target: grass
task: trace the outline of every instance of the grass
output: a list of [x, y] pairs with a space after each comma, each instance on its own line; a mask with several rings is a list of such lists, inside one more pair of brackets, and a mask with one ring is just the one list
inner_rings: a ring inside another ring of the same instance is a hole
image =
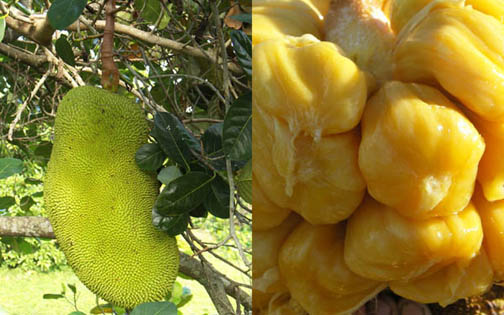
[[[96, 297], [79, 280], [70, 268], [64, 268], [60, 271], [55, 271], [46, 273], [31, 271], [24, 271], [17, 269], [10, 269], [3, 267], [0, 271], [0, 315], [4, 315], [2, 310], [9, 315], [66, 315], [76, 310], [72, 304], [64, 299], [42, 299], [43, 294], [50, 293], [59, 294], [66, 283], [75, 284], [77, 288], [77, 306], [79, 310], [87, 314], [96, 304]], [[190, 302], [180, 309], [185, 315], [212, 315], [217, 313], [204, 287], [196, 281], [179, 278], [177, 280], [184, 286], [190, 288], [193, 294], [193, 298]], [[234, 280], [244, 283], [248, 281], [240, 272], [208, 254], [206, 257], [214, 266], [218, 270]], [[198, 237], [205, 239], [213, 239], [209, 232], [201, 230], [194, 230]], [[180, 249], [188, 253], [188, 245], [179, 239]], [[67, 288], [67, 297], [73, 298], [71, 291]]]

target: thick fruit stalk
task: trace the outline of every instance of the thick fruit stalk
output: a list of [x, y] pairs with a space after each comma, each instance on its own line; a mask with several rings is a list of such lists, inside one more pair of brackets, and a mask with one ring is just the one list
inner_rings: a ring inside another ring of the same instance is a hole
[[348, 221], [347, 226], [345, 244], [345, 262], [353, 272], [367, 278], [380, 281], [409, 280], [437, 270], [441, 267], [461, 259], [469, 259], [476, 255], [480, 249], [483, 237], [483, 233], [479, 216], [473, 205], [469, 204], [465, 210], [457, 214], [441, 218], [433, 218], [425, 220], [412, 219], [401, 216], [391, 208], [377, 202], [367, 196], [365, 200]]
[[433, 2], [420, 11], [414, 18], [401, 32], [394, 53], [395, 67], [395, 77], [399, 80], [439, 85], [456, 98], [464, 105], [484, 119], [490, 121], [504, 121], [504, 115], [504, 45], [504, 24], [494, 18], [469, 7], [455, 6], [447, 6], [445, 2]]
[[264, 310], [268, 308], [268, 303], [274, 295], [284, 292], [288, 292], [288, 290], [282, 282], [278, 268], [278, 257], [280, 248], [294, 228], [301, 222], [301, 218], [297, 215], [293, 213], [280, 225], [272, 229], [264, 231], [254, 231], [253, 254], [253, 308], [256, 310]]
[[290, 235], [280, 250], [279, 265], [280, 271], [292, 297], [310, 314], [345, 314], [358, 308], [384, 288], [387, 284], [363, 278], [354, 273], [348, 268], [343, 259], [343, 249], [345, 234], [343, 224], [333, 225], [313, 226], [303, 221]]
[[135, 154], [139, 147], [147, 141], [149, 129], [140, 106], [128, 98], [93, 87], [78, 87], [68, 92], [59, 105], [55, 126], [54, 144], [44, 183], [44, 199], [56, 237], [71, 267], [82, 282], [94, 293], [117, 306], [131, 308], [143, 302], [163, 300], [169, 292], [178, 273], [179, 256], [175, 238], [169, 236], [152, 225], [152, 209], [159, 191], [159, 185], [154, 175], [141, 171], [135, 162]]
[[485, 251], [481, 250], [479, 254], [474, 258], [461, 260], [449, 265], [430, 275], [409, 281], [393, 281], [389, 284], [391, 289], [397, 294], [403, 297], [422, 303], [438, 303], [443, 306], [453, 303], [462, 298], [480, 295], [487, 291], [492, 286], [493, 280], [493, 273], [491, 265]]
[[449, 215], [462, 210], [469, 202], [472, 194], [478, 165], [485, 147], [482, 137], [468, 119], [441, 93], [433, 88], [422, 85], [396, 82], [389, 82], [369, 100], [362, 121], [362, 139], [359, 150], [359, 165], [368, 187], [369, 193], [377, 200], [397, 210], [403, 215], [417, 219]]

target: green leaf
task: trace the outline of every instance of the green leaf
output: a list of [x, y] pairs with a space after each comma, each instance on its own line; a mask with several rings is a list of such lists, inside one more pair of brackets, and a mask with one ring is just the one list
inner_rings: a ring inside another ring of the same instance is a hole
[[74, 311], [70, 313], [68, 314], [70, 315], [87, 315], [85, 313], [78, 311]]
[[163, 163], [166, 158], [166, 156], [160, 146], [156, 143], [148, 143], [141, 146], [136, 153], [135, 158], [137, 164], [142, 170], [149, 171], [155, 171], [161, 167]]
[[39, 191], [41, 192], [37, 192], [31, 195], [33, 197], [43, 197], [43, 191]]
[[42, 182], [42, 181], [37, 179], [31, 178], [27, 178], [24, 180], [25, 184], [36, 185], [41, 184]]
[[224, 152], [222, 148], [222, 137], [223, 123], [216, 123], [211, 126], [205, 130], [204, 134], [202, 135], [201, 140], [206, 156], [210, 158], [208, 161], [215, 169], [221, 171], [226, 169], [225, 160], [225, 156]]
[[213, 178], [202, 172], [190, 172], [170, 182], [161, 193], [158, 197], [155, 204], [158, 213], [164, 216], [173, 216], [189, 212], [194, 209], [202, 203], [210, 192], [210, 183]]
[[234, 50], [240, 64], [242, 68], [249, 77], [252, 77], [252, 42], [248, 36], [243, 31], [237, 30], [231, 30], [230, 34], [233, 45]]
[[69, 26], [77, 20], [82, 13], [87, 3], [87, 0], [55, 0], [51, 5], [49, 9], [47, 14], [49, 21], [53, 28], [59, 30], [63, 30]]
[[75, 57], [72, 48], [67, 40], [67, 36], [63, 35], [56, 41], [55, 45], [56, 51], [58, 56], [66, 63], [72, 66], [75, 66]]
[[15, 198], [10, 196], [6, 196], [4, 197], [0, 197], [0, 210], [4, 209], [6, 210], [10, 208], [10, 207], [16, 203]]
[[15, 174], [21, 173], [23, 170], [23, 161], [13, 158], [1, 158], [0, 161], [0, 179], [6, 178], [11, 176]]
[[130, 315], [177, 315], [177, 307], [173, 303], [167, 302], [149, 302], [151, 303], [146, 303], [138, 305], [131, 313]]
[[108, 303], [106, 304], [104, 304], [98, 305], [92, 308], [90, 311], [91, 314], [95, 314], [110, 313], [114, 313], [114, 310], [112, 304]]
[[1, 43], [3, 39], [5, 34], [6, 26], [5, 16], [0, 16], [0, 41]]
[[222, 177], [217, 176], [211, 183], [211, 192], [204, 201], [204, 205], [207, 210], [212, 214], [217, 217], [225, 219], [230, 217], [229, 208], [229, 202], [230, 192], [228, 183], [221, 178]]
[[57, 299], [64, 298], [64, 295], [60, 294], [44, 294], [43, 297], [43, 299]]
[[247, 164], [240, 170], [236, 180], [236, 184], [239, 195], [244, 199], [247, 203], [252, 204], [252, 159], [247, 162]]
[[71, 292], [72, 291], [75, 295], [77, 290], [75, 285], [73, 284], [67, 284], [68, 288], [70, 288]]
[[182, 176], [182, 174], [178, 167], [174, 166], [170, 166], [163, 168], [159, 174], [158, 174], [157, 178], [162, 184], [167, 185], [172, 181], [177, 178], [181, 176]]
[[250, 24], [252, 24], [252, 14], [250, 13], [242, 13], [244, 14], [239, 14], [231, 16], [229, 17], [231, 18], [238, 21]]
[[223, 146], [224, 152], [228, 155], [231, 160], [244, 160], [248, 161], [252, 156], [252, 93], [247, 93], [238, 98], [229, 109], [224, 121], [223, 132]]
[[175, 236], [183, 233], [187, 228], [189, 221], [190, 217], [188, 213], [184, 213], [176, 216], [168, 216], [164, 217], [160, 216], [154, 221], [154, 225], [158, 227], [164, 231], [169, 235], [174, 237]]
[[172, 113], [160, 112], [155, 115], [154, 121], [155, 123], [152, 134], [158, 141], [162, 149], [170, 159], [189, 170], [189, 162], [195, 159], [191, 151], [192, 150], [198, 153], [200, 152], [200, 143], [184, 126]]
[[20, 203], [20, 207], [24, 212], [29, 211], [30, 207], [35, 204], [35, 203], [31, 196], [25, 196], [21, 199]]
[[42, 141], [37, 146], [34, 151], [34, 154], [38, 160], [45, 164], [49, 161], [52, 149], [53, 144], [51, 142], [47, 141]]
[[183, 287], [183, 293], [181, 297], [181, 301], [178, 303], [177, 304], [177, 308], [181, 308], [185, 305], [192, 300], [193, 296], [192, 292], [191, 292], [190, 288], [187, 287]]
[[204, 206], [202, 205], [201, 205], [188, 213], [193, 217], [197, 217], [204, 218], [208, 216], [208, 212]]

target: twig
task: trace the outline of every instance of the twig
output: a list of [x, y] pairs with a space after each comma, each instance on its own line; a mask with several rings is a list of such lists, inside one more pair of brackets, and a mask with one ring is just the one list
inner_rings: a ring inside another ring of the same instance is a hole
[[[226, 47], [224, 40], [224, 37], [221, 25], [221, 21], [219, 16], [219, 12], [217, 6], [217, 1], [212, 1], [210, 2], [212, 9], [212, 13], [214, 16], [214, 20], [216, 25], [217, 31], [217, 40], [219, 41], [222, 57], [221, 55], [222, 60], [228, 60], [228, 57]], [[227, 112], [230, 106], [229, 103], [230, 93], [229, 89], [230, 83], [229, 73], [227, 64], [223, 62], [223, 83], [224, 93], [226, 100], [224, 104]]]

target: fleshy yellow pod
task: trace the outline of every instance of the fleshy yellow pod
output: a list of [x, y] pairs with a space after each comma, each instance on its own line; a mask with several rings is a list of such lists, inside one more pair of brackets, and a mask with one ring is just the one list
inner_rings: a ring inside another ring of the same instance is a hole
[[135, 163], [135, 154], [139, 147], [147, 141], [149, 129], [140, 106], [126, 97], [93, 87], [79, 87], [71, 90], [60, 103], [55, 124], [54, 145], [44, 183], [44, 197], [50, 220], [59, 243], [76, 275], [92, 292], [115, 305], [130, 308], [140, 303], [164, 299], [171, 289], [178, 272], [179, 259], [176, 240], [152, 226], [151, 210], [158, 194], [158, 184], [154, 175], [141, 171]]

